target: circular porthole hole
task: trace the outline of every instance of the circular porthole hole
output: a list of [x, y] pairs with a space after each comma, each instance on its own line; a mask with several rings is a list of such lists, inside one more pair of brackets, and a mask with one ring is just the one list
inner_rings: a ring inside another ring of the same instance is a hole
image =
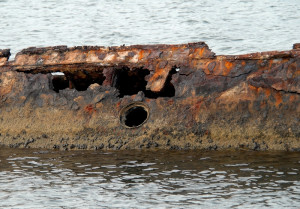
[[122, 109], [120, 113], [120, 123], [127, 128], [135, 128], [139, 127], [144, 124], [147, 120], [149, 116], [149, 109], [145, 104], [141, 103], [132, 103]]

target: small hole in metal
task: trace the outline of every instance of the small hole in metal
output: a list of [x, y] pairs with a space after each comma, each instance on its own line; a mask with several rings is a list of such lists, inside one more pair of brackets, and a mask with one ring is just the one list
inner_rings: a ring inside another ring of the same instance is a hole
[[144, 124], [147, 120], [149, 116], [149, 110], [147, 106], [142, 103], [133, 103], [123, 108], [120, 113], [120, 123], [124, 126], [128, 128], [135, 128], [139, 127]]

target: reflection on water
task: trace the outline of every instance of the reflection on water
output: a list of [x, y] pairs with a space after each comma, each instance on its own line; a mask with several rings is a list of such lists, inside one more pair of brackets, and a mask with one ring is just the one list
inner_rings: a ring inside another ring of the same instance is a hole
[[184, 208], [206, 207], [219, 208], [231, 207], [244, 208], [273, 207], [300, 207], [300, 153], [278, 152], [229, 152], [169, 151], [128, 151], [108, 152], [80, 151], [68, 152], [8, 149], [0, 148], [0, 183], [1, 187], [0, 196], [0, 208], [20, 207], [39, 208], [46, 206], [50, 208], [59, 207], [76, 208], [80, 207], [89, 208], [105, 207], [122, 208], [127, 207], [150, 208]]

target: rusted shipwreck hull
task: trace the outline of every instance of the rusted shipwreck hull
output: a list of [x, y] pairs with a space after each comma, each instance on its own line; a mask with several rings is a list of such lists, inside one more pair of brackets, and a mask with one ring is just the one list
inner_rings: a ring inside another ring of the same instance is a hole
[[[295, 44], [292, 50], [265, 52], [234, 56], [216, 56], [204, 42], [178, 45], [146, 45], [111, 47], [78, 47], [68, 48], [64, 46], [25, 49], [18, 53], [13, 61], [8, 61], [10, 50], [0, 50], [0, 144], [12, 147], [56, 148], [63, 149], [144, 149], [151, 148], [174, 149], [211, 149], [300, 150], [300, 44]], [[51, 74], [60, 71], [63, 75]]]

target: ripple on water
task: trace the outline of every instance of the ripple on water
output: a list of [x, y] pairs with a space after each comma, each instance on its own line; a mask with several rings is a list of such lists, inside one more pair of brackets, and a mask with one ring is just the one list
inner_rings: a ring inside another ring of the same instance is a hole
[[37, 2], [29, 1], [0, 1], [0, 12], [1, 16], [0, 27], [4, 29], [0, 31], [0, 48], [11, 48], [13, 55], [21, 49], [32, 46], [67, 45], [71, 46], [82, 45], [117, 45], [171, 43], [183, 43], [199, 41], [206, 41], [216, 54], [238, 54], [258, 51], [291, 49], [293, 43], [300, 42], [299, 36], [300, 18], [298, 14], [300, 7], [297, 1], [284, 1], [276, 0], [268, 2], [267, 6], [261, 1], [255, 0], [248, 3], [241, 0], [230, 0], [222, 2], [216, 0], [206, 1], [198, 1], [168, 0], [164, 1], [154, 0], [148, 2], [140, 0], [134, 2], [120, 1], [113, 3], [108, 0], [97, 1], [93, 0], [75, 0], [71, 2], [46, 0]]
[[[28, 150], [9, 150], [0, 148], [0, 158], [1, 162], [0, 175], [1, 190], [0, 195], [0, 207], [37, 207], [46, 206], [50, 208], [55, 207], [71, 207], [75, 206], [88, 207], [131, 207], [135, 206], [140, 208], [159, 207], [183, 207], [188, 208], [201, 207], [220, 207], [224, 208], [239, 207], [243, 208], [281, 206], [291, 207], [299, 205], [300, 200], [299, 161], [300, 153], [274, 152], [210, 152], [176, 151], [142, 152], [138, 151], [100, 152], [39, 152]], [[9, 153], [15, 152], [14, 157]]]

